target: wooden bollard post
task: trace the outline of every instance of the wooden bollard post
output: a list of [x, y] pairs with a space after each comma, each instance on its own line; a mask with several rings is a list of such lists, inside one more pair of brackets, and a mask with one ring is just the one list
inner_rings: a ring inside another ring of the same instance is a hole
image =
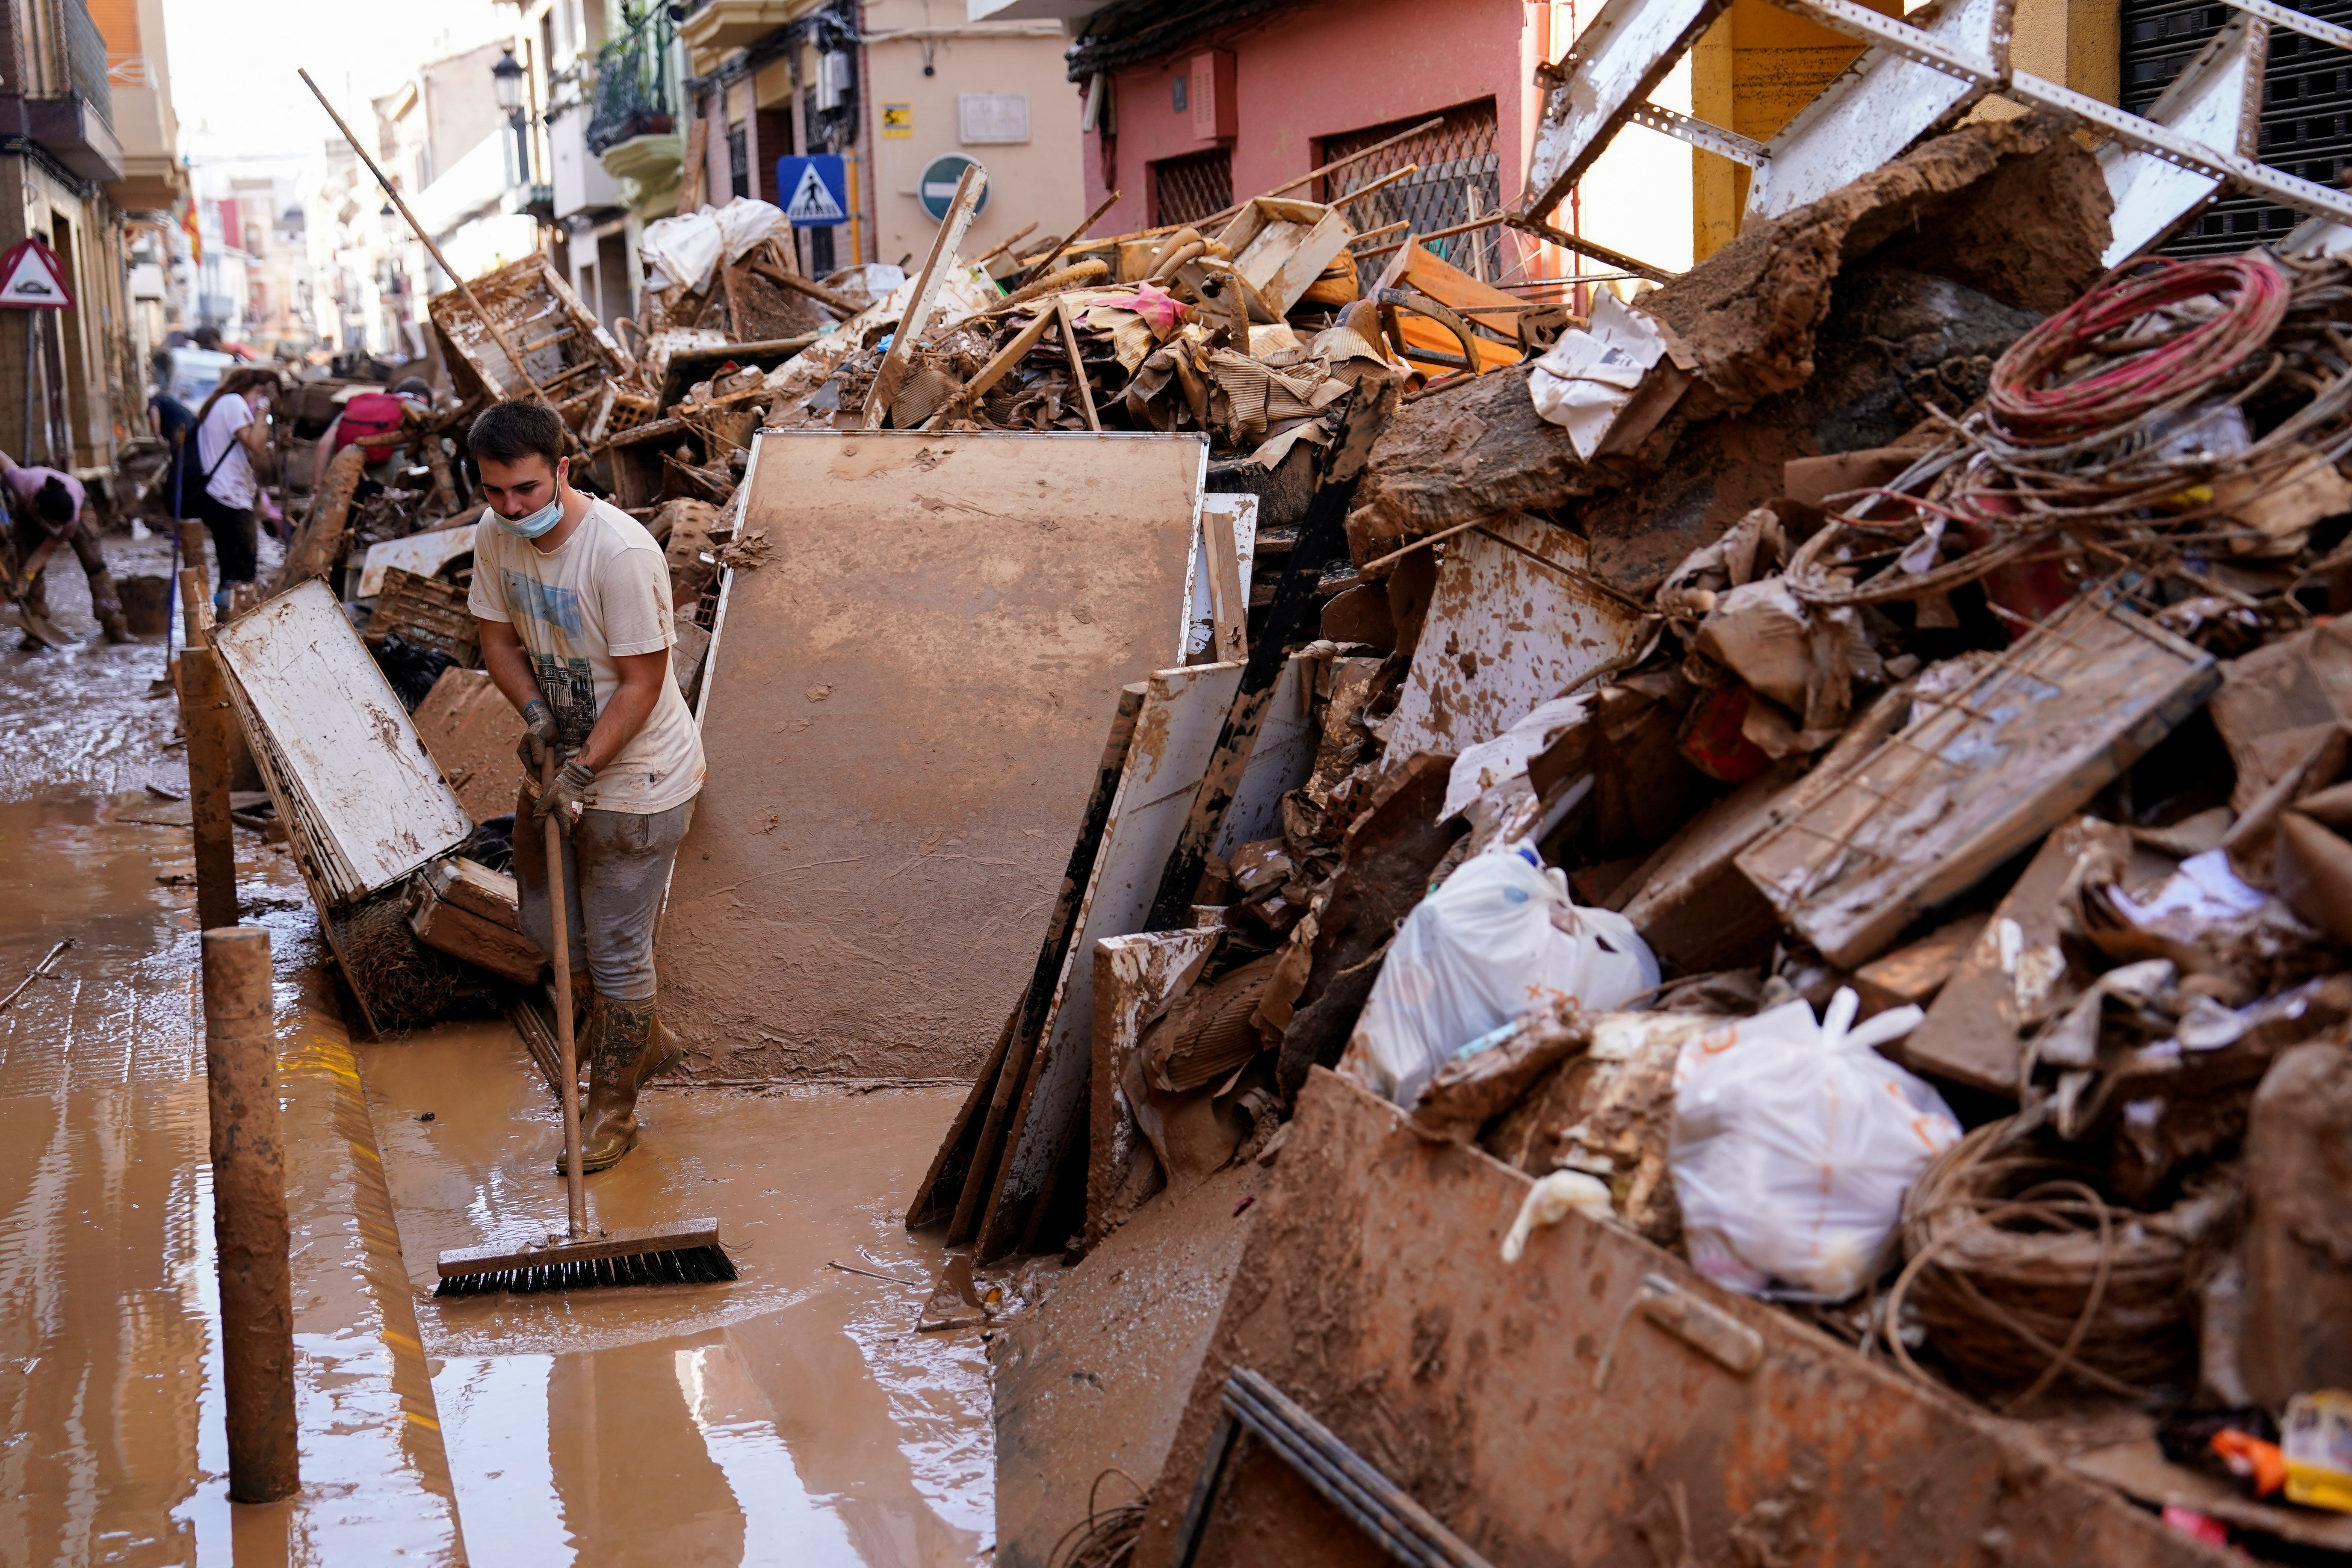
[[179, 693], [188, 772], [200, 931], [234, 925], [237, 920], [236, 879], [232, 816], [232, 724], [226, 682], [210, 641], [211, 607], [204, 588], [205, 573], [193, 567], [180, 574], [187, 644], [181, 657]]
[[205, 1043], [231, 1497], [241, 1502], [267, 1502], [288, 1497], [299, 1489], [294, 1381], [289, 1223], [274, 1069], [276, 1047], [269, 935], [265, 927], [231, 926], [202, 932]]

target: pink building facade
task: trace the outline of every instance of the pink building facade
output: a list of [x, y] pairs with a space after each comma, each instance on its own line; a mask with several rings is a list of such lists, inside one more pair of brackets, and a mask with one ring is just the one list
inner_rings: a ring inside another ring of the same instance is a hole
[[[1180, 35], [1146, 24], [1123, 36], [1087, 37], [1072, 53], [1072, 71], [1087, 95], [1108, 92], [1089, 109], [1086, 166], [1089, 208], [1117, 189], [1122, 199], [1090, 232], [1115, 233], [1196, 219], [1423, 121], [1443, 116], [1442, 126], [1289, 195], [1326, 201], [1412, 163], [1419, 171], [1355, 205], [1349, 214], [1360, 231], [1404, 221], [1422, 233], [1485, 216], [1518, 197], [1539, 102], [1534, 68], [1563, 49], [1574, 25], [1571, 6], [1519, 0], [1453, 0], [1436, 7], [1416, 0], [1324, 0], [1288, 6], [1211, 5], [1200, 13], [1205, 25]], [[1458, 264], [1510, 268], [1514, 275], [1557, 275], [1565, 257], [1492, 227], [1448, 247]]]

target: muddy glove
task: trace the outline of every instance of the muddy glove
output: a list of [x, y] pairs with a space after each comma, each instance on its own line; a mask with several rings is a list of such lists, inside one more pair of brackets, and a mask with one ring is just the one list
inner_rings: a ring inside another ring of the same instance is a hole
[[542, 773], [541, 760], [544, 749], [556, 740], [556, 729], [550, 706], [544, 700], [535, 698], [527, 704], [521, 713], [527, 729], [518, 743], [517, 754], [530, 778], [537, 779]]
[[534, 817], [542, 821], [552, 812], [562, 833], [568, 838], [584, 807], [582, 796], [594, 784], [595, 772], [574, 760], [565, 763], [557, 773], [552, 791], [542, 795], [534, 809]]

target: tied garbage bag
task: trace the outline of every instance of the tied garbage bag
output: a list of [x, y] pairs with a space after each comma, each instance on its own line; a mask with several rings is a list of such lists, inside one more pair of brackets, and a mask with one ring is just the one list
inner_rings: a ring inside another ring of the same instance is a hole
[[1933, 1088], [1871, 1048], [1908, 1033], [1925, 1015], [1915, 1005], [1887, 1011], [1852, 1029], [1859, 1001], [1853, 989], [1840, 988], [1819, 1025], [1802, 999], [1696, 1036], [1684, 1045], [1676, 1064], [1670, 1167], [1693, 1266], [1719, 1284], [1752, 1296], [1826, 1301], [1849, 1300], [1874, 1279], [1895, 1232], [1904, 1198], [1931, 1160], [1962, 1136], [1957, 1120]]
[[1412, 1107], [1438, 1069], [1464, 1048], [1540, 1005], [1565, 1000], [1588, 1013], [1609, 1011], [1659, 983], [1657, 962], [1628, 921], [1612, 911], [1578, 907], [1570, 899], [1563, 872], [1543, 867], [1531, 846], [1498, 847], [1470, 858], [1411, 912], [1392, 944], [1347, 1048], [1342, 1069], [1399, 1105]]

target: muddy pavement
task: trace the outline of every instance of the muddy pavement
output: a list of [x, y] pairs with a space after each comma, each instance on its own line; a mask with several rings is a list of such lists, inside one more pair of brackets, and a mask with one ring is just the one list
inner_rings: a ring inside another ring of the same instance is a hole
[[[715, 1214], [742, 1276], [735, 1284], [426, 1300], [418, 1310], [470, 1551], [480, 1563], [962, 1563], [991, 1540], [992, 1463], [982, 1346], [972, 1333], [916, 1334], [916, 1316], [943, 1263], [937, 1247], [906, 1236], [897, 1215], [957, 1101], [946, 1089], [771, 1096], [655, 1088], [641, 1103], [645, 1142], [618, 1166], [587, 1183], [594, 1223], [620, 1227]], [[362, 1050], [363, 1068], [412, 1278], [426, 1289], [441, 1247], [530, 1239], [562, 1224], [562, 1184], [551, 1173], [562, 1128], [551, 1097], [505, 1024], [452, 1026]], [[918, 1282], [901, 1287], [830, 1268], [833, 1261]]]
[[[173, 701], [150, 699], [163, 648], [89, 643], [0, 663], [0, 994], [63, 937], [77, 943], [0, 1016], [0, 1561], [258, 1564], [399, 1561], [514, 1564], [973, 1563], [992, 1551], [992, 1464], [984, 1347], [976, 1334], [913, 1331], [942, 1259], [896, 1220], [956, 1101], [944, 1089], [774, 1095], [657, 1088], [647, 1093], [641, 1149], [589, 1184], [592, 1213], [613, 1226], [715, 1214], [742, 1272], [735, 1284], [436, 1301], [429, 1294], [439, 1248], [534, 1235], [562, 1220], [553, 1101], [509, 1027], [483, 1020], [352, 1047], [339, 1020], [313, 915], [286, 852], [238, 831], [241, 915], [273, 931], [294, 1226], [303, 1494], [266, 1510], [227, 1503], [186, 805], [158, 795], [186, 788]], [[78, 573], [52, 581], [54, 617], [70, 633], [94, 632]], [[105, 542], [117, 573], [167, 570], [166, 541]], [[910, 1281], [903, 1286], [830, 1268], [832, 1261]]]

